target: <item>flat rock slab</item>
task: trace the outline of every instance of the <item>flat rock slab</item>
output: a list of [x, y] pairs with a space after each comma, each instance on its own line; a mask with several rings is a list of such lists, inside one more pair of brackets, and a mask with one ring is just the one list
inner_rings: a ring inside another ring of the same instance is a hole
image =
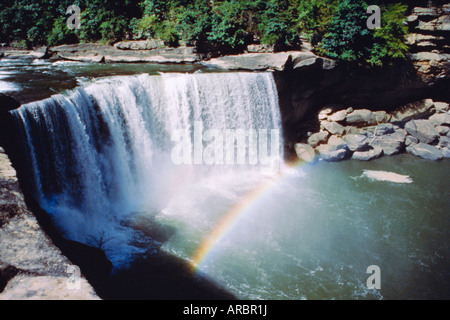
[[201, 63], [206, 65], [228, 70], [244, 70], [261, 71], [270, 70], [281, 71], [285, 70], [287, 63], [293, 60], [293, 68], [297, 68], [306, 67], [316, 63], [319, 60], [325, 60], [322, 66], [324, 68], [332, 68], [332, 63], [328, 61], [330, 59], [324, 59], [317, 56], [310, 52], [294, 51], [286, 51], [288, 52], [268, 53], [249, 53], [233, 55], [210, 59], [211, 60]]
[[165, 48], [158, 48], [151, 50], [122, 50], [112, 46], [107, 45], [89, 44], [84, 44], [80, 45], [66, 45], [50, 48], [50, 51], [57, 54], [60, 58], [68, 60], [97, 63], [103, 62], [110, 63], [190, 63], [198, 62], [201, 58], [195, 53], [195, 49], [191, 47]]

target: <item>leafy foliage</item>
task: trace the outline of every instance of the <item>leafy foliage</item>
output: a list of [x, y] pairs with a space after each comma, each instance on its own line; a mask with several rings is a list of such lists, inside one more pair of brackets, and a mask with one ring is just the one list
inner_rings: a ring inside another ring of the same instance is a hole
[[[23, 40], [28, 46], [42, 44], [54, 44], [81, 42], [112, 42], [124, 39], [141, 39], [154, 38], [163, 40], [167, 45], [176, 46], [181, 42], [207, 49], [216, 48], [223, 52], [242, 52], [249, 43], [273, 44], [276, 50], [286, 50], [298, 47], [303, 38], [308, 39], [315, 47], [317, 53], [339, 60], [377, 65], [384, 65], [395, 59], [405, 58], [408, 48], [404, 41], [408, 31], [404, 23], [407, 6], [399, 3], [395, 0], [373, 0], [369, 3], [378, 5], [382, 8], [382, 28], [369, 31], [366, 25], [369, 15], [365, 12], [369, 2], [363, 0], [150, 0], [2, 0], [0, 4], [0, 41]], [[66, 9], [73, 4], [78, 5], [82, 9], [81, 22], [81, 29], [72, 31], [66, 27], [67, 16]]]

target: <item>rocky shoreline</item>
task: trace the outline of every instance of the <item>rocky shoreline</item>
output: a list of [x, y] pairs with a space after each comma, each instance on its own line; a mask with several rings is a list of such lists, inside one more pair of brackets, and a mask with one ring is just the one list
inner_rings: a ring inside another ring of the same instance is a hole
[[295, 144], [296, 153], [301, 160], [308, 162], [313, 162], [317, 160], [334, 161], [349, 159], [367, 161], [382, 157], [383, 155], [390, 156], [405, 152], [430, 160], [439, 160], [450, 157], [449, 143], [450, 139], [450, 114], [449, 104], [444, 102], [433, 102], [430, 98], [422, 101], [405, 106], [403, 110], [389, 113], [385, 111], [372, 111], [365, 109], [354, 109], [325, 108], [319, 112], [318, 117], [320, 124], [320, 131], [315, 133], [309, 132], [307, 142]]

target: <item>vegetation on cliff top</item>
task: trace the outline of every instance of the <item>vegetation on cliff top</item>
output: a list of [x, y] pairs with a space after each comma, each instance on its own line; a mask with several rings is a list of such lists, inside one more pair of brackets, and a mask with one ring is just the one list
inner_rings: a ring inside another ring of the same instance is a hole
[[[408, 30], [404, 23], [407, 6], [396, 1], [382, 0], [373, 0], [369, 3], [363, 0], [185, 0], [3, 0], [0, 4], [0, 41], [7, 42], [14, 40], [23, 41], [27, 46], [100, 41], [105, 43], [128, 39], [143, 39], [154, 38], [163, 40], [168, 45], [177, 46], [181, 41], [205, 51], [213, 49], [222, 53], [241, 52], [250, 44], [257, 43], [272, 45], [278, 50], [286, 50], [298, 47], [303, 37], [312, 42], [318, 54], [345, 61], [354, 61], [376, 65], [382, 65], [395, 59], [405, 57], [408, 50], [404, 40]], [[370, 15], [365, 11], [369, 5], [379, 5], [382, 11], [381, 29], [369, 30], [366, 24]], [[66, 11], [70, 5], [78, 5], [81, 9], [81, 28], [77, 30], [70, 30], [66, 23], [69, 16]]]

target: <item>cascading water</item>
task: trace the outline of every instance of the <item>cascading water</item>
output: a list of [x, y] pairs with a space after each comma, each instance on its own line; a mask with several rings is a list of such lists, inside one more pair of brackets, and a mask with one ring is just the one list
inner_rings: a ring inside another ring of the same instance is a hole
[[[136, 212], [164, 212], [183, 191], [192, 191], [199, 182], [212, 181], [212, 185], [223, 184], [223, 178], [236, 184], [235, 178], [245, 172], [260, 172], [264, 158], [270, 164], [281, 160], [281, 124], [275, 83], [270, 73], [198, 73], [194, 74], [163, 74], [159, 76], [144, 75], [106, 78], [84, 84], [75, 90], [23, 106], [13, 113], [21, 126], [32, 172], [34, 194], [42, 208], [49, 212], [68, 238], [89, 244], [109, 242], [108, 250], [114, 263], [125, 258], [119, 253], [130, 249], [118, 244], [129, 243], [133, 237], [129, 232], [119, 232], [126, 229], [123, 222]], [[251, 141], [258, 136], [247, 137], [245, 150], [248, 154], [245, 164], [238, 165], [239, 151], [237, 142], [232, 148], [231, 159], [228, 154], [230, 147], [223, 137], [232, 130], [260, 134], [259, 143], [256, 148], [251, 148]], [[203, 154], [214, 139], [202, 137], [208, 129], [217, 135], [212, 154], [213, 161], [219, 159], [219, 165], [206, 165], [207, 157]], [[181, 144], [182, 158], [193, 164], [174, 162], [174, 148]], [[259, 149], [260, 162], [250, 163], [251, 153]], [[187, 139], [176, 141], [177, 133], [185, 133]], [[221, 192], [228, 192], [226, 186], [216, 187]], [[273, 133], [272, 141], [262, 134]]]

